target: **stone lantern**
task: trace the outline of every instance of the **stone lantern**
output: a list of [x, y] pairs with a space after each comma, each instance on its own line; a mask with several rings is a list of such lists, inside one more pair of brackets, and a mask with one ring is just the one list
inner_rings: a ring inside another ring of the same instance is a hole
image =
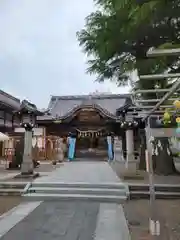
[[37, 105], [32, 104], [29, 102], [25, 100], [23, 100], [21, 104], [20, 109], [14, 114], [19, 117], [21, 128], [22, 126], [25, 130], [24, 137], [24, 147], [23, 160], [21, 166], [21, 175], [28, 175], [32, 176], [34, 167], [32, 159], [32, 139], [33, 129], [36, 125], [36, 120], [37, 116], [44, 114], [38, 110], [36, 106]]

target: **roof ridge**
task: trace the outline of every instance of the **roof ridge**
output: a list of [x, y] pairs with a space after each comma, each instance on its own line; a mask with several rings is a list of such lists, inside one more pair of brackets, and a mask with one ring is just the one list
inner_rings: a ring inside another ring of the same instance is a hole
[[113, 98], [111, 97], [118, 98], [131, 97], [132, 94], [128, 93], [124, 94], [90, 94], [84, 95], [86, 94], [82, 95], [64, 95], [60, 96], [62, 95], [58, 96], [54, 95], [51, 96], [51, 100], [55, 99], [62, 100], [66, 100], [70, 99], [68, 100], [79, 99], [83, 99], [81, 100], [91, 97], [91, 99], [102, 98], [102, 99], [107, 98]]
[[19, 99], [8, 93], [2, 90], [0, 90], [0, 94], [1, 94], [11, 99], [12, 100], [17, 101], [15, 102], [20, 102], [20, 99]]
[[74, 113], [80, 109], [84, 107], [93, 107], [97, 109], [98, 109], [98, 110], [103, 112], [103, 114], [107, 115], [109, 117], [115, 118], [115, 119], [119, 117], [111, 113], [106, 109], [102, 107], [98, 104], [97, 103], [87, 104], [82, 104], [84, 103], [80, 104], [77, 106], [73, 108], [66, 113], [66, 115], [62, 116], [62, 118], [66, 118], [68, 117], [73, 113]]

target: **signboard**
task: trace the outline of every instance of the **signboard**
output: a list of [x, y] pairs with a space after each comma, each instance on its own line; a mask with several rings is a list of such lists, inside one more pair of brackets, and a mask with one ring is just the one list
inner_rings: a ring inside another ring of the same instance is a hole
[[122, 141], [117, 137], [115, 137], [114, 140], [114, 151], [116, 151], [120, 152], [122, 149]]
[[97, 112], [93, 110], [89, 111], [90, 110], [89, 108], [87, 112], [87, 110], [80, 111], [78, 115], [77, 116], [79, 121], [82, 122], [99, 122], [100, 120], [100, 116], [98, 112], [97, 114]]
[[152, 137], [180, 137], [180, 132], [179, 134], [176, 130], [176, 128], [149, 128], [148, 131], [149, 131], [149, 135]]
[[134, 118], [134, 117], [131, 113], [131, 115], [126, 114], [125, 119], [125, 121], [130, 122], [132, 122]]
[[118, 137], [114, 137], [114, 158], [116, 161], [120, 161], [122, 159], [121, 154], [122, 156], [122, 139], [121, 141]]

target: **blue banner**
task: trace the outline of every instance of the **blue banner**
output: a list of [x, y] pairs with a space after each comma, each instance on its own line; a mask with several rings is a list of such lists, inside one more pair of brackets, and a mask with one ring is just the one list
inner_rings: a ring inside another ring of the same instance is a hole
[[73, 160], [74, 159], [75, 149], [76, 142], [76, 138], [73, 138], [69, 137], [68, 142], [69, 147], [68, 150], [68, 158], [69, 160]]
[[108, 150], [108, 156], [109, 160], [113, 160], [113, 150], [112, 137], [111, 136], [107, 136]]

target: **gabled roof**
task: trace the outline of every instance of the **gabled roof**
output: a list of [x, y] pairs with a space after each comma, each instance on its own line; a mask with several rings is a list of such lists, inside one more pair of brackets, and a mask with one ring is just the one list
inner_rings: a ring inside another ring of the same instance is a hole
[[17, 110], [20, 106], [20, 99], [18, 99], [11, 95], [1, 90], [0, 91], [0, 104], [2, 104], [11, 108], [15, 110]]
[[89, 95], [67, 96], [52, 96], [48, 107], [50, 116], [44, 116], [40, 119], [44, 118], [45, 119], [50, 119], [51, 115], [52, 119], [56, 118], [60, 119], [64, 119], [71, 116], [71, 115], [77, 111], [82, 108], [92, 107], [95, 108], [108, 117], [113, 118], [117, 118], [117, 109], [119, 112], [121, 108], [124, 109], [124, 107], [128, 105], [130, 98], [131, 100], [131, 95], [129, 94], [102, 94], [98, 95]]
[[29, 102], [30, 101], [25, 100], [24, 99], [21, 103], [19, 110], [15, 112], [24, 113], [22, 112], [27, 113], [29, 113], [37, 115], [37, 116], [39, 115], [43, 116], [42, 115], [45, 113], [37, 109], [36, 105]]

